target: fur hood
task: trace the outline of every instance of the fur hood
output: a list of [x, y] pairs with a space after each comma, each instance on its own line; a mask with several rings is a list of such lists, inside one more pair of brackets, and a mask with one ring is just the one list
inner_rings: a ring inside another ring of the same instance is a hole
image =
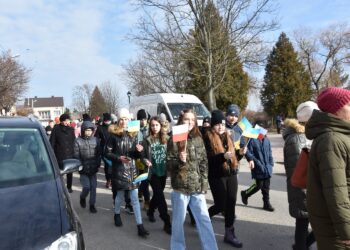
[[[122, 136], [124, 132], [124, 129], [120, 127], [116, 124], [113, 124], [108, 127], [108, 132], [114, 134], [118, 136]], [[139, 132], [131, 132], [127, 134], [131, 137], [136, 137], [138, 133]]]
[[305, 126], [299, 123], [297, 119], [286, 119], [284, 122], [285, 127], [289, 127], [294, 129], [297, 133], [305, 133]]

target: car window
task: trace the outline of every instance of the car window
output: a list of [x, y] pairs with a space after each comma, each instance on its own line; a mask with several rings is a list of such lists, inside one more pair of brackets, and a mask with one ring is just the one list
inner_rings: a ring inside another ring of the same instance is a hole
[[203, 104], [199, 103], [168, 103], [168, 106], [172, 116], [174, 120], [177, 120], [182, 110], [187, 109], [193, 109], [196, 113], [198, 119], [202, 119], [207, 116], [210, 116], [210, 114], [206, 107]]
[[40, 132], [38, 129], [26, 128], [21, 129], [13, 128], [0, 128], [0, 188], [7, 187], [31, 184], [41, 182], [53, 178], [53, 171], [51, 162], [49, 158], [47, 150]]

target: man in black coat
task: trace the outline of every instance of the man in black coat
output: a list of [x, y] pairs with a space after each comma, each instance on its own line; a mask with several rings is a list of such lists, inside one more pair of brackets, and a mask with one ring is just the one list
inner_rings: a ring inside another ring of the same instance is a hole
[[[63, 169], [63, 160], [68, 159], [74, 158], [74, 144], [75, 138], [74, 129], [70, 125], [70, 118], [68, 114], [62, 114], [60, 117], [60, 124], [55, 125], [51, 133], [50, 140], [51, 145], [53, 149], [59, 165], [60, 169]], [[67, 174], [67, 188], [70, 193], [73, 193], [72, 186], [72, 173]]]

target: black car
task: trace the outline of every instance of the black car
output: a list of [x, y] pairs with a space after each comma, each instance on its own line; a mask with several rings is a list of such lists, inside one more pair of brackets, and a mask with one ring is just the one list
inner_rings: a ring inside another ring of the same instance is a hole
[[70, 159], [65, 161], [62, 171], [58, 168], [58, 164], [43, 127], [35, 118], [19, 117], [0, 117], [0, 249], [26, 249], [80, 249], [85, 249], [82, 229], [77, 215], [72, 206], [69, 195], [63, 182], [62, 175], [73, 172], [78, 170], [81, 164], [79, 160]]

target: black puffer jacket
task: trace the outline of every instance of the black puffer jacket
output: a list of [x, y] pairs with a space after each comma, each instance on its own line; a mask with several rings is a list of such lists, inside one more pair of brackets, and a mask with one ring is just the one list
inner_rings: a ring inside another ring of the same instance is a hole
[[93, 136], [87, 137], [84, 135], [84, 131], [88, 128], [95, 128], [91, 121], [84, 121], [81, 127], [81, 136], [75, 140], [74, 149], [74, 158], [78, 159], [82, 162], [83, 168], [79, 173], [91, 176], [98, 172], [98, 168], [100, 167], [101, 159], [101, 153], [99, 139]]
[[306, 128], [297, 121], [298, 120], [292, 119], [286, 119], [284, 123], [286, 127], [283, 133], [283, 137], [285, 141], [284, 149], [284, 163], [287, 179], [287, 190], [289, 206], [289, 212], [292, 217], [297, 218], [308, 218], [308, 215], [306, 207], [306, 191], [299, 188], [293, 187], [291, 184], [291, 178], [297, 161], [299, 157], [301, 151], [303, 147], [310, 148], [311, 146], [311, 141], [307, 140], [304, 133]]
[[55, 153], [55, 155], [60, 166], [61, 169], [63, 165], [62, 160], [73, 158], [74, 154], [74, 143], [75, 139], [74, 130], [73, 128], [69, 126], [65, 126], [61, 124], [57, 124], [59, 125], [55, 125], [52, 131], [50, 138], [50, 143]]
[[[137, 171], [135, 165], [135, 159], [141, 158], [141, 154], [136, 151], [137, 133], [130, 133], [124, 132], [123, 128], [121, 128], [117, 125], [110, 125], [108, 130], [111, 134], [106, 146], [105, 153], [106, 158], [112, 161], [112, 185], [118, 190], [129, 190], [138, 188], [138, 186], [132, 183], [137, 176]], [[126, 156], [132, 159], [129, 165], [123, 164], [119, 157], [121, 156]]]

